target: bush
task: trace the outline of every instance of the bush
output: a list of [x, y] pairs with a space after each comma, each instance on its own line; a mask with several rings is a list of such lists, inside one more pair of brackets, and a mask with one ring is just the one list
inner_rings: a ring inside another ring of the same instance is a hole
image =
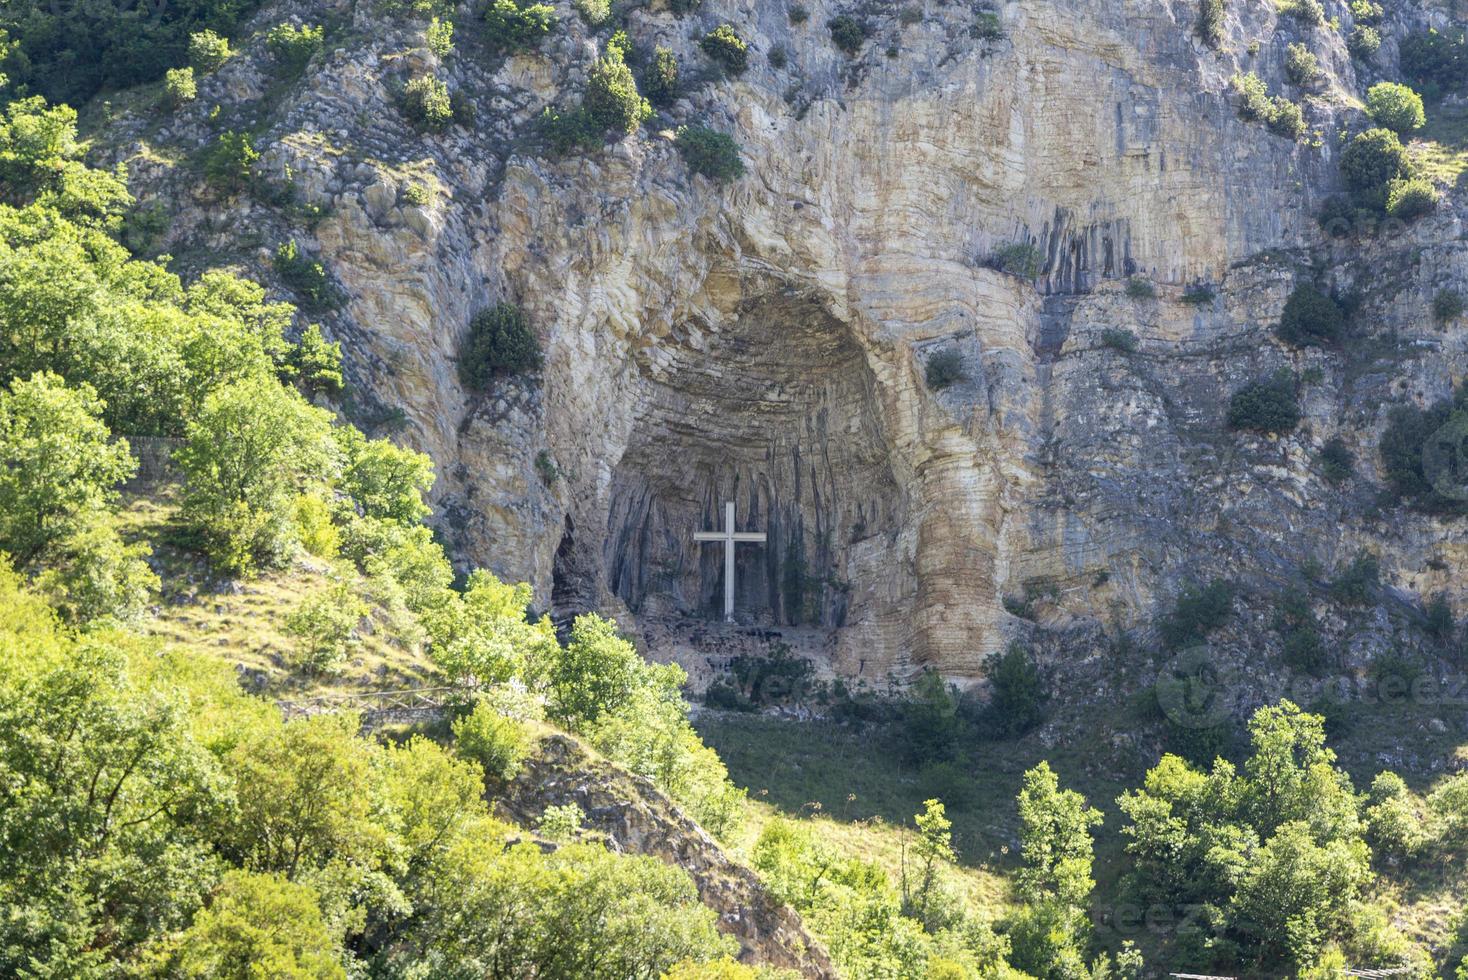
[[1347, 40], [1347, 48], [1352, 56], [1364, 62], [1371, 62], [1379, 51], [1382, 41], [1379, 31], [1374, 27], [1358, 24], [1349, 34]]
[[1363, 605], [1367, 603], [1379, 584], [1380, 570], [1378, 558], [1368, 552], [1361, 551], [1352, 562], [1330, 585], [1331, 596], [1338, 602], [1353, 605]]
[[802, 4], [797, 3], [790, 5], [787, 15], [790, 23], [797, 25], [805, 23], [809, 17], [809, 9]]
[[985, 671], [991, 686], [992, 696], [980, 719], [980, 727], [987, 733], [1000, 738], [1014, 738], [1033, 730], [1043, 721], [1045, 704], [1050, 699], [1042, 674], [1025, 647], [1016, 643], [1010, 645], [1003, 654], [993, 655], [985, 661]]
[[1039, 276], [1043, 266], [1044, 257], [1038, 247], [1027, 242], [1017, 242], [1003, 245], [997, 248], [991, 256], [989, 264], [999, 271], [1024, 279], [1034, 279]]
[[1339, 437], [1334, 437], [1325, 444], [1317, 459], [1324, 478], [1329, 482], [1336, 485], [1342, 484], [1353, 475], [1355, 459], [1353, 454]]
[[309, 674], [333, 673], [339, 670], [355, 640], [355, 628], [368, 611], [367, 605], [352, 591], [349, 582], [336, 582], [330, 589], [305, 598], [285, 619], [285, 631], [297, 640], [297, 664]]
[[730, 75], [741, 75], [748, 67], [748, 51], [747, 44], [729, 24], [723, 24], [711, 31], [700, 39], [699, 46], [708, 57], [718, 64]]
[[605, 54], [590, 68], [583, 106], [593, 124], [603, 131], [612, 130], [625, 136], [635, 133], [640, 125], [653, 114], [647, 99], [640, 97], [632, 72], [625, 62], [622, 47], [608, 42]]
[[928, 358], [924, 373], [926, 384], [930, 390], [938, 391], [967, 379], [962, 356], [958, 349], [946, 348], [936, 352]]
[[443, 132], [454, 120], [453, 104], [446, 84], [432, 75], [420, 75], [410, 80], [404, 88], [402, 95], [403, 112], [417, 129], [433, 132]]
[[486, 391], [497, 376], [537, 372], [543, 363], [538, 341], [523, 313], [514, 305], [502, 303], [476, 314], [471, 322], [470, 329], [459, 356], [459, 374], [465, 386], [474, 391]]
[[1387, 186], [1393, 181], [1406, 178], [1409, 174], [1410, 161], [1406, 150], [1395, 133], [1380, 128], [1368, 130], [1357, 135], [1341, 154], [1342, 172], [1348, 187], [1354, 191], [1360, 199], [1379, 208], [1384, 206]]
[[1269, 97], [1265, 83], [1256, 74], [1248, 73], [1233, 78], [1233, 85], [1240, 98], [1239, 112], [1241, 117], [1248, 121], [1263, 122], [1273, 133], [1295, 139], [1305, 132], [1304, 114], [1300, 107], [1283, 96]]
[[771, 67], [778, 71], [784, 69], [788, 63], [788, 54], [787, 50], [783, 44], [775, 44], [767, 51], [767, 60]]
[[336, 305], [337, 295], [322, 264], [303, 253], [295, 241], [291, 240], [278, 246], [273, 258], [273, 266], [287, 286], [299, 297], [302, 307], [311, 311], [324, 311]]
[[1318, 80], [1323, 74], [1316, 56], [1303, 43], [1291, 43], [1287, 48], [1285, 63], [1286, 74], [1295, 85], [1306, 86]]
[[1203, 305], [1212, 303], [1216, 295], [1214, 289], [1206, 284], [1195, 283], [1186, 287], [1180, 297], [1181, 302], [1190, 305]]
[[1451, 605], [1444, 593], [1438, 593], [1424, 606], [1424, 632], [1435, 641], [1442, 642], [1452, 638], [1455, 629], [1455, 623]]
[[1221, 579], [1214, 579], [1206, 586], [1186, 585], [1179, 594], [1172, 610], [1160, 623], [1160, 632], [1165, 645], [1175, 649], [1203, 641], [1212, 632], [1226, 623], [1231, 615], [1235, 591], [1230, 583]]
[[1319, 26], [1324, 24], [1326, 20], [1324, 7], [1320, 0], [1287, 0], [1282, 6], [1283, 11], [1303, 23], [1312, 26]]
[[1368, 805], [1365, 810], [1366, 838], [1375, 853], [1395, 861], [1409, 859], [1421, 851], [1428, 841], [1428, 833], [1404, 781], [1395, 772], [1383, 771], [1374, 778], [1368, 798]]
[[537, 130], [551, 156], [560, 157], [577, 151], [589, 152], [598, 148], [604, 143], [604, 130], [599, 129], [588, 111], [580, 107], [564, 112], [548, 106], [538, 119]]
[[46, 549], [41, 558], [46, 568], [36, 579], [37, 588], [68, 622], [82, 628], [93, 628], [113, 622], [131, 623], [141, 619], [153, 594], [161, 584], [145, 560], [153, 551], [146, 543], [125, 543], [108, 517], [94, 512], [81, 520], [79, 525]]
[[204, 154], [203, 169], [206, 181], [218, 191], [231, 194], [238, 193], [251, 182], [254, 164], [260, 157], [249, 135], [231, 130], [224, 132]]
[[1286, 370], [1282, 370], [1268, 380], [1249, 384], [1235, 392], [1230, 401], [1227, 417], [1229, 428], [1275, 434], [1286, 433], [1294, 429], [1301, 417], [1297, 402], [1295, 378]]
[[666, 107], [676, 101], [680, 91], [679, 78], [679, 64], [676, 56], [668, 47], [656, 46], [652, 57], [642, 71], [641, 90], [653, 105]]
[[1400, 47], [1400, 61], [1403, 72], [1416, 88], [1434, 100], [1448, 93], [1463, 90], [1468, 79], [1468, 32], [1460, 27], [1441, 32], [1433, 29], [1408, 35], [1402, 41]]
[[454, 50], [454, 25], [451, 21], [433, 16], [425, 30], [424, 37], [425, 43], [431, 51], [441, 58], [447, 58]]
[[537, 824], [537, 831], [542, 837], [555, 842], [562, 843], [574, 840], [581, 830], [585, 815], [580, 806], [573, 801], [562, 805], [550, 805], [545, 808]]
[[1225, 7], [1224, 0], [1201, 0], [1197, 29], [1199, 36], [1211, 47], [1217, 48], [1223, 43], [1225, 22]]
[[281, 66], [289, 72], [298, 73], [304, 69], [312, 57], [323, 48], [324, 30], [320, 25], [306, 25], [298, 26], [288, 22], [283, 22], [271, 28], [266, 35], [267, 46]]
[[190, 65], [203, 74], [211, 73], [221, 67], [232, 54], [228, 41], [210, 29], [190, 35], [188, 46], [188, 58]]
[[1156, 290], [1150, 281], [1141, 276], [1135, 275], [1128, 279], [1125, 292], [1128, 297], [1134, 299], [1151, 299], [1157, 296]]
[[677, 132], [675, 146], [690, 170], [715, 181], [724, 182], [743, 176], [744, 168], [739, 155], [739, 146], [729, 135], [700, 126], [683, 126]]
[[456, 750], [462, 756], [479, 763], [490, 778], [503, 782], [511, 780], [519, 774], [531, 746], [531, 734], [526, 725], [497, 711], [485, 701], [478, 701], [471, 712], [451, 723]]
[[1443, 289], [1438, 292], [1434, 298], [1432, 308], [1435, 319], [1441, 323], [1447, 323], [1463, 315], [1468, 304], [1463, 294], [1451, 289]]
[[508, 52], [517, 52], [535, 48], [556, 27], [557, 19], [553, 6], [542, 3], [533, 3], [523, 7], [513, 0], [491, 0], [484, 14], [486, 37], [492, 48]]
[[1313, 285], [1306, 283], [1296, 287], [1286, 302], [1276, 333], [1284, 342], [1297, 346], [1329, 344], [1337, 342], [1342, 334], [1345, 322], [1344, 314], [1336, 302]]
[[1306, 124], [1301, 106], [1280, 95], [1272, 100], [1268, 126], [1271, 132], [1283, 137], [1298, 140], [1306, 132]]
[[1384, 11], [1381, 5], [1373, 0], [1352, 0], [1350, 7], [1352, 18], [1358, 24], [1375, 24], [1380, 22], [1384, 15]]
[[197, 97], [197, 87], [192, 66], [167, 71], [165, 78], [165, 92], [170, 102], [176, 107], [193, 100]]
[[980, 11], [975, 16], [975, 20], [971, 30], [972, 35], [979, 40], [988, 41], [996, 41], [1006, 37], [998, 14], [991, 11]]
[[1102, 331], [1101, 339], [1104, 346], [1122, 353], [1134, 353], [1138, 348], [1138, 343], [1136, 335], [1128, 330], [1116, 328], [1108, 328]]
[[574, 0], [574, 5], [585, 22], [593, 28], [599, 27], [611, 17], [611, 5], [610, 0]]
[[1422, 178], [1393, 181], [1388, 186], [1386, 201], [1387, 212], [1394, 218], [1406, 222], [1416, 220], [1433, 212], [1437, 207], [1440, 197], [1438, 191], [1429, 180]]
[[1423, 127], [1427, 121], [1422, 98], [1408, 86], [1390, 82], [1382, 82], [1370, 87], [1367, 96], [1367, 110], [1372, 119], [1382, 126], [1400, 135], [1405, 135]]
[[907, 751], [912, 761], [920, 764], [951, 759], [956, 749], [959, 732], [958, 704], [955, 692], [935, 670], [925, 670], [912, 685], [902, 706], [902, 730]]
[[840, 15], [831, 19], [827, 25], [835, 46], [849, 57], [858, 53], [867, 36], [867, 32], [861, 22], [848, 15]]

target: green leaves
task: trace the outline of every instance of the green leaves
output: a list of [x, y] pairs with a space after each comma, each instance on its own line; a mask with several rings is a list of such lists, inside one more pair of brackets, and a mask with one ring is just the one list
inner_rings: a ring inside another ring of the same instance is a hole
[[69, 389], [58, 375], [42, 372], [26, 380], [12, 380], [8, 391], [0, 391], [0, 548], [24, 563], [77, 527], [79, 519], [88, 512], [103, 508], [116, 496], [116, 485], [133, 474], [137, 468], [125, 441], [113, 442], [100, 418], [102, 404], [88, 385]]

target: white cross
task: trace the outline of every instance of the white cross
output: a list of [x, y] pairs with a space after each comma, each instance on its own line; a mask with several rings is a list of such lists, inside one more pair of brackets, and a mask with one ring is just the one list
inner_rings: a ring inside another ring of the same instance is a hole
[[758, 532], [735, 532], [735, 504], [728, 501], [725, 505], [724, 531], [695, 532], [694, 539], [699, 542], [719, 542], [724, 544], [725, 622], [734, 623], [735, 571], [735, 543], [762, 543], [767, 540], [766, 534]]

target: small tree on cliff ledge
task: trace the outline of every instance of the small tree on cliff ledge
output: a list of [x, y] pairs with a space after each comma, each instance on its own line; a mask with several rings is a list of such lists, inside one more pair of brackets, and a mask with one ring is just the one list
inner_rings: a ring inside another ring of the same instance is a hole
[[459, 357], [459, 374], [464, 385], [474, 391], [485, 391], [497, 376], [534, 372], [542, 366], [542, 357], [538, 342], [523, 313], [514, 305], [502, 303], [481, 312], [474, 317]]

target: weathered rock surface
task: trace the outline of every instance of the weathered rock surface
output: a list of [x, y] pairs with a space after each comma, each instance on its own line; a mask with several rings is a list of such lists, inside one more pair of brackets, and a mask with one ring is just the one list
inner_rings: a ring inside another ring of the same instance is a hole
[[823, 948], [806, 933], [797, 914], [774, 899], [751, 871], [731, 860], [713, 840], [649, 782], [598, 759], [568, 735], [553, 734], [543, 738], [517, 778], [495, 795], [495, 804], [521, 825], [532, 826], [549, 806], [579, 805], [586, 817], [584, 826], [605, 835], [609, 846], [623, 852], [655, 856], [690, 873], [704, 903], [719, 913], [719, 929], [739, 940], [743, 961], [799, 971], [802, 976], [817, 978], [836, 977]]
[[[740, 525], [769, 531], [769, 547], [739, 549], [739, 609], [750, 623], [824, 629], [830, 669], [877, 682], [927, 666], [967, 679], [1025, 623], [1005, 610], [1004, 596], [1042, 595], [1033, 612], [1045, 625], [1137, 625], [1186, 579], [1224, 574], [1267, 590], [1311, 559], [1328, 568], [1370, 546], [1404, 594], [1446, 590], [1461, 606], [1468, 553], [1464, 522], [1376, 508], [1375, 442], [1393, 403], [1441, 398], [1468, 367], [1468, 324], [1438, 329], [1425, 309], [1438, 288], [1468, 289], [1462, 195], [1398, 237], [1330, 242], [1312, 217], [1336, 183], [1336, 137], [1361, 86], [1338, 32], [1317, 28], [1307, 38], [1330, 74], [1306, 107], [1321, 144], [1295, 143], [1239, 119], [1228, 80], [1250, 69], [1284, 92], [1283, 50], [1305, 30], [1268, 0], [1232, 0], [1221, 52], [1195, 37], [1196, 4], [1182, 0], [1026, 0], [997, 7], [1006, 38], [977, 40], [967, 3], [918, 2], [919, 21], [904, 25], [897, 4], [857, 10], [872, 38], [853, 59], [833, 47], [824, 23], [843, 7], [813, 2], [808, 22], [792, 25], [783, 0], [708, 0], [684, 19], [655, 3], [628, 11], [632, 42], [673, 48], [692, 82], [685, 97], [645, 133], [559, 163], [534, 155], [531, 122], [547, 103], [572, 104], [599, 42], [564, 2], [559, 28], [541, 52], [502, 59], [482, 49], [466, 10], [457, 53], [442, 61], [421, 45], [422, 28], [337, 0], [349, 25], [285, 97], [264, 102], [271, 62], [258, 39], [202, 86], [199, 101], [156, 136], [139, 115], [112, 127], [116, 143], [197, 145], [208, 138], [207, 106], [224, 105], [223, 124], [260, 126], [264, 173], [325, 215], [306, 232], [296, 207], [242, 199], [227, 218], [207, 220], [186, 174], [133, 154], [142, 193], [184, 202], [167, 243], [183, 256], [234, 254], [263, 271], [272, 244], [293, 234], [323, 259], [348, 301], [325, 320], [345, 348], [360, 421], [401, 417], [401, 436], [437, 461], [436, 519], [462, 561], [532, 582], [560, 613], [595, 608], [637, 621], [714, 617], [722, 596], [721, 555], [691, 541], [735, 500]], [[503, 298], [526, 309], [546, 350], [544, 373], [473, 396], [458, 384], [454, 355], [473, 312]], [[1319, 272], [1332, 287], [1360, 293], [1358, 350], [1291, 352], [1271, 332], [1291, 286]], [[1228, 433], [1222, 419], [1230, 391], [1281, 366], [1320, 374], [1304, 391], [1305, 426], [1273, 440]], [[394, 105], [393, 86], [431, 68], [473, 108], [474, 122], [440, 135], [415, 134]], [[689, 174], [664, 130], [700, 121], [736, 136], [749, 174], [726, 187]], [[725, 21], [751, 41], [751, 69], [737, 80], [716, 79], [694, 38]], [[1344, 493], [1322, 482], [1312, 463], [1321, 444], [1338, 434], [1358, 453], [1360, 478]], [[1007, 242], [1032, 242], [1043, 257], [1038, 277], [1021, 281], [984, 265]], [[927, 359], [950, 348], [960, 354], [967, 379], [935, 393], [923, 382]], [[257, 23], [321, 18], [323, 5], [289, 1], [266, 10]], [[1383, 60], [1406, 29], [1446, 13], [1393, 9]], [[1122, 287], [1133, 273], [1156, 283], [1156, 299], [1129, 299]], [[1104, 330], [1131, 330], [1139, 349], [1125, 354], [1103, 343]], [[1184, 286], [1207, 282], [1218, 295], [1202, 305], [1181, 302]], [[409, 204], [410, 185], [428, 189], [428, 203]], [[779, 45], [789, 60], [777, 70], [766, 56]]]

